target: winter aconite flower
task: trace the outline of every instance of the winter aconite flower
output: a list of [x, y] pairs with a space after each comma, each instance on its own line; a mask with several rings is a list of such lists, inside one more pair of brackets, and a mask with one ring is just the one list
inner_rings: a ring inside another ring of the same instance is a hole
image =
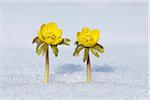
[[78, 56], [80, 52], [80, 51], [84, 49], [84, 54], [83, 59], [84, 63], [86, 60], [87, 66], [87, 82], [90, 82], [91, 80], [91, 68], [90, 59], [90, 55], [89, 53], [91, 50], [92, 54], [93, 54], [97, 57], [99, 57], [99, 54], [104, 52], [103, 46], [99, 44], [98, 45], [99, 36], [100, 38], [100, 33], [99, 29], [95, 29], [91, 30], [87, 27], [83, 27], [85, 28], [82, 28], [81, 32], [77, 32], [77, 36], [75, 37], [77, 37], [77, 41], [75, 43], [77, 46], [73, 54], [74, 56]]
[[44, 83], [48, 83], [49, 77], [49, 46], [50, 46], [53, 52], [56, 57], [58, 56], [58, 51], [59, 51], [57, 47], [59, 45], [69, 45], [70, 39], [66, 38], [63, 38], [61, 37], [62, 33], [62, 29], [60, 29], [58, 28], [56, 23], [52, 22], [53, 23], [44, 24], [41, 26], [38, 32], [38, 36], [33, 39], [33, 43], [36, 43], [37, 44], [36, 51], [36, 52], [39, 56], [42, 52], [43, 55], [46, 54], [45, 57], [45, 72]]
[[43, 24], [38, 32], [38, 36], [40, 39], [42, 41], [48, 44], [52, 45], [56, 45], [60, 44], [63, 40], [61, 36], [62, 34], [62, 29], [58, 29], [57, 25], [55, 24], [57, 23], [50, 23], [46, 24]]
[[98, 42], [99, 38], [100, 31], [98, 29], [92, 30], [91, 31], [88, 27], [84, 27], [83, 29], [82, 27], [82, 31], [77, 33], [77, 40], [78, 42], [86, 47], [92, 47]]

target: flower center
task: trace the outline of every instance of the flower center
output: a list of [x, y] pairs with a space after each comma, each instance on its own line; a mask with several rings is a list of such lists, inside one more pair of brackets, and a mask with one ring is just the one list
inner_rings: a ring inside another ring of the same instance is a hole
[[93, 39], [90, 35], [86, 35], [83, 39], [86, 41], [84, 42], [89, 42], [93, 41]]
[[55, 39], [56, 37], [57, 36], [53, 35], [52, 34], [51, 39]]
[[55, 39], [57, 37], [52, 33], [47, 33], [46, 36], [48, 38]]

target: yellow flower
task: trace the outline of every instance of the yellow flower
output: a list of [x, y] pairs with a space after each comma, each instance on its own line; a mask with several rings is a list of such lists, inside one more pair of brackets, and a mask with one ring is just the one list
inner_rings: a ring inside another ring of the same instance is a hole
[[92, 46], [96, 45], [97, 41], [98, 43], [100, 31], [98, 29], [90, 30], [89, 28], [85, 27], [81, 29], [83, 30], [82, 31], [77, 33], [77, 40], [78, 42], [86, 47], [94, 47]]
[[62, 29], [58, 29], [57, 24], [55, 23], [49, 23], [47, 24], [43, 24], [38, 32], [38, 36], [41, 41], [51, 45], [55, 45], [60, 44], [63, 40], [61, 37], [62, 33]]

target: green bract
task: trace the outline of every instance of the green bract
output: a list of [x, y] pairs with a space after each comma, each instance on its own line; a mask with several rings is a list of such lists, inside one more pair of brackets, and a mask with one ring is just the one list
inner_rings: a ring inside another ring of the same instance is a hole
[[62, 44], [63, 45], [69, 45], [70, 39], [66, 38], [64, 38], [62, 42], [57, 45], [51, 45], [41, 41], [39, 38], [40, 37], [35, 37], [33, 40], [32, 44], [35, 43], [37, 44], [36, 48], [36, 52], [39, 56], [42, 52], [43, 57], [44, 55], [45, 54], [47, 50], [49, 45], [50, 45], [51, 48], [53, 52], [56, 57], [58, 56], [58, 51], [59, 51], [57, 47], [57, 46]]
[[96, 55], [94, 56], [99, 57], [100, 54], [104, 52], [104, 50], [103, 46], [97, 43], [98, 44], [96, 44], [92, 47], [86, 47], [78, 43], [80, 42], [76, 41], [75, 44], [76, 45], [78, 46], [75, 48], [75, 52], [74, 50], [73, 56], [78, 56], [81, 50], [82, 51], [84, 48], [84, 54], [83, 59], [84, 63], [88, 58], [89, 51], [91, 51], [93, 55]]

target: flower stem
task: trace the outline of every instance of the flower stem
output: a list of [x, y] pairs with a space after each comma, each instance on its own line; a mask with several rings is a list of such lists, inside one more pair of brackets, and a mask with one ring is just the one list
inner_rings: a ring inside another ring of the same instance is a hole
[[87, 82], [91, 82], [91, 70], [90, 57], [88, 53], [87, 66]]
[[49, 79], [49, 50], [47, 48], [45, 59], [45, 70], [44, 79], [44, 83], [48, 83]]

